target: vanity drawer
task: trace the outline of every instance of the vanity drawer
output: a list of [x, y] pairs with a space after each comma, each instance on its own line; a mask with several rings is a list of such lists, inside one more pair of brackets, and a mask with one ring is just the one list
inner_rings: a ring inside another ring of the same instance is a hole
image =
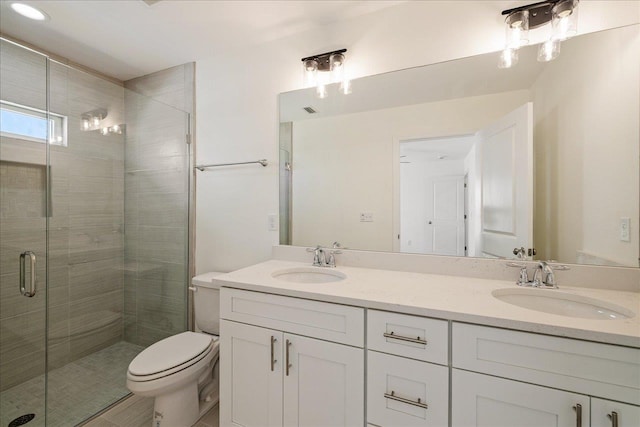
[[490, 374], [498, 376], [619, 401], [636, 404], [640, 403], [640, 349], [549, 336], [460, 323], [454, 323], [452, 333], [452, 367]]
[[221, 318], [283, 331], [359, 347], [364, 347], [364, 309], [355, 307], [323, 302], [228, 288], [222, 288], [220, 295], [220, 314]]
[[367, 422], [382, 427], [409, 426], [448, 426], [448, 416], [449, 376], [447, 367], [380, 353], [373, 351], [368, 351], [367, 386]]
[[[367, 341], [369, 349], [425, 361], [446, 365], [448, 361], [448, 321], [368, 309]], [[398, 337], [393, 339], [392, 335]]]

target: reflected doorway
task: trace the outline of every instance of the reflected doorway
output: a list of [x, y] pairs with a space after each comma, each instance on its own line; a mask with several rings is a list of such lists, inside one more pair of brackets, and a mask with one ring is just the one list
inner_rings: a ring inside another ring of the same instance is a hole
[[475, 139], [474, 135], [459, 136], [400, 141], [400, 252], [447, 255], [465, 256], [466, 249], [465, 240], [466, 231], [465, 212], [465, 177], [469, 172], [470, 155]]

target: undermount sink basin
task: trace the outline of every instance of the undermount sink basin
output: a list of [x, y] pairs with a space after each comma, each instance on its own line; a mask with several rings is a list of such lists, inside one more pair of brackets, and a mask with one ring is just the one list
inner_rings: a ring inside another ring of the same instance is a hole
[[600, 300], [582, 296], [570, 294], [551, 289], [513, 288], [493, 290], [492, 294], [494, 297], [504, 302], [525, 308], [542, 312], [578, 318], [609, 320], [631, 318], [635, 316], [635, 313], [623, 307]]
[[272, 273], [272, 277], [284, 281], [300, 283], [324, 283], [335, 282], [343, 280], [347, 277], [345, 274], [339, 271], [332, 269], [320, 267], [298, 267], [294, 268], [284, 269]]

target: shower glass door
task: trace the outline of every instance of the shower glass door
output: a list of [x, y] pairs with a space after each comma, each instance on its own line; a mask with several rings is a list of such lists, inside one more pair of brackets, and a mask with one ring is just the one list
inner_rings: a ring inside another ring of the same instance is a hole
[[60, 119], [51, 117], [48, 112], [48, 90], [49, 74], [47, 57], [0, 38], [0, 425], [13, 427], [28, 423], [29, 427], [45, 425], [46, 389], [47, 284], [48, 243], [47, 238], [50, 201], [48, 189], [49, 177], [49, 142], [58, 143], [61, 136]]
[[[129, 363], [143, 349], [161, 339], [187, 329], [189, 266], [189, 215], [191, 166], [190, 115], [181, 109], [129, 90], [121, 84], [71, 67], [4, 39], [0, 41], [0, 427], [35, 426], [62, 427], [77, 425], [127, 395], [126, 374]], [[155, 80], [146, 86], [165, 88]], [[180, 103], [167, 96], [166, 102]]]

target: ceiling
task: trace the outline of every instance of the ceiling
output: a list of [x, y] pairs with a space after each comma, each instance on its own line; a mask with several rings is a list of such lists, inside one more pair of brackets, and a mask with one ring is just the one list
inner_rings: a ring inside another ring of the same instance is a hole
[[219, 55], [239, 49], [291, 36], [333, 23], [370, 13], [398, 4], [403, 1], [280, 1], [164, 0], [156, 1], [128, 0], [27, 0], [22, 2], [35, 6], [49, 15], [51, 19], [43, 22], [31, 21], [16, 14], [8, 5], [14, 0], [0, 0], [0, 32], [121, 80], [126, 80], [184, 63]]

